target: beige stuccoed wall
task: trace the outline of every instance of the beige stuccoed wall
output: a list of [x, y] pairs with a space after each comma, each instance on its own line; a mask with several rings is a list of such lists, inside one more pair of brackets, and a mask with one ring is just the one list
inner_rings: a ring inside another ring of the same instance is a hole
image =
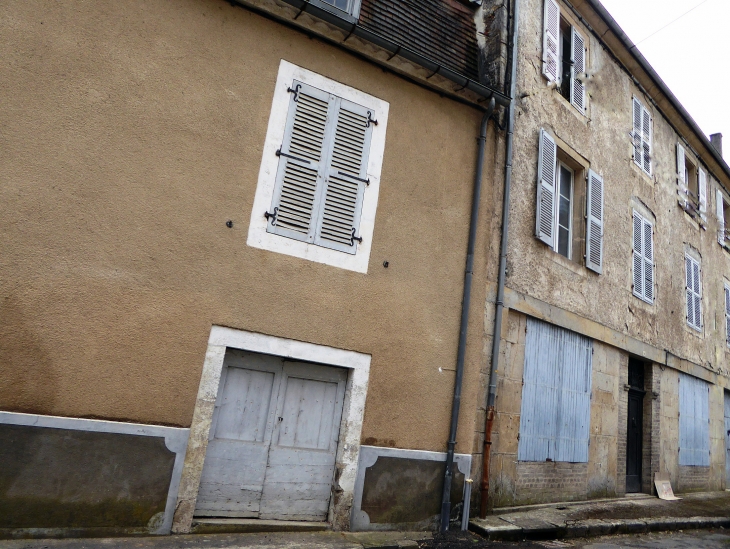
[[[593, 76], [588, 85], [589, 99], [588, 117], [584, 117], [554, 90], [549, 89], [542, 74], [542, 46], [543, 0], [523, 0], [521, 4], [521, 21], [515, 137], [515, 149], [507, 287], [594, 321], [698, 364], [726, 367], [729, 356], [724, 331], [723, 276], [730, 276], [730, 256], [717, 245], [717, 222], [714, 215], [716, 180], [708, 183], [708, 230], [701, 230], [677, 204], [676, 145], [679, 139], [668, 120], [650, 104], [594, 35], [581, 27], [589, 45], [588, 70]], [[582, 266], [582, 249], [578, 251], [580, 264], [567, 261], [535, 238], [535, 213], [539, 128], [550, 130], [590, 163], [591, 168], [605, 177], [604, 270], [600, 277]], [[655, 216], [656, 301], [654, 305], [646, 304], [632, 295], [632, 206], [637, 203], [646, 205]], [[654, 123], [653, 179], [647, 176], [632, 162], [632, 147], [629, 135], [632, 128], [632, 97], [636, 93], [652, 111]], [[700, 334], [687, 326], [684, 301], [684, 245], [695, 247], [702, 256], [704, 332]], [[561, 3], [561, 9], [571, 15], [567, 7]]]
[[[433, 450], [445, 450], [453, 387], [465, 255], [480, 112], [423, 89], [340, 50], [243, 9], [214, 0], [77, 2], [6, 1], [1, 5], [0, 132], [0, 259], [0, 410], [189, 426], [211, 325], [222, 325], [372, 354], [372, 364], [362, 441], [371, 444]], [[246, 246], [246, 237], [277, 70], [281, 58], [390, 102], [390, 112], [373, 246], [367, 276]], [[472, 452], [483, 338], [482, 307], [473, 307], [457, 452]], [[485, 170], [485, 188], [473, 295], [474, 303], [484, 303], [488, 242], [495, 217], [487, 209], [500, 201], [493, 195], [494, 139], [490, 128]]]

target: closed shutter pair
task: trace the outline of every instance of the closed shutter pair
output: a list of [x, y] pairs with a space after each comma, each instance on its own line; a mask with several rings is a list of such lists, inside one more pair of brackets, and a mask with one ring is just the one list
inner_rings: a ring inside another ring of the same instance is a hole
[[690, 326], [697, 330], [702, 330], [701, 282], [701, 269], [698, 261], [688, 255], [685, 255], [686, 285], [686, 299], [687, 321]]
[[[560, 8], [556, 0], [545, 0], [544, 11], [543, 58], [543, 73], [549, 82], [553, 82], [559, 85], [562, 79], [562, 63], [560, 57]], [[586, 92], [583, 80], [586, 69], [585, 67], [586, 55], [585, 39], [575, 27], [571, 27], [571, 51], [569, 52], [571, 65], [570, 88], [570, 101], [581, 113], [585, 113], [586, 107]]]
[[265, 212], [268, 219], [268, 232], [353, 254], [356, 252], [363, 198], [367, 183], [367, 164], [373, 125], [378, 123], [372, 117], [372, 112], [364, 107], [295, 80], [290, 89], [291, 95], [284, 139], [281, 147], [277, 153], [280, 157], [271, 212]]
[[[678, 192], [680, 197], [680, 201], [686, 209], [687, 206], [687, 197], [690, 195], [688, 187], [689, 183], [686, 179], [686, 153], [684, 148], [679, 142], [677, 145], [677, 170]], [[697, 201], [700, 215], [704, 221], [707, 208], [707, 174], [703, 169], [698, 167], [698, 196], [694, 197]]]
[[653, 244], [653, 227], [651, 223], [637, 212], [633, 212], [633, 294], [637, 297], [649, 303], [653, 303], [654, 299], [654, 275]]
[[[543, 129], [540, 134], [538, 173], [538, 183], [536, 217], [536, 236], [551, 248], [555, 246], [555, 211], [557, 187], [557, 146], [555, 140]], [[602, 273], [603, 253], [604, 199], [604, 185], [603, 178], [593, 171], [588, 169], [587, 184], [586, 211], [586, 267], [598, 273]]]
[[633, 127], [632, 138], [634, 150], [633, 157], [635, 163], [648, 175], [652, 175], [652, 165], [651, 161], [652, 153], [652, 119], [650, 113], [638, 99], [634, 96], [632, 109], [633, 115]]

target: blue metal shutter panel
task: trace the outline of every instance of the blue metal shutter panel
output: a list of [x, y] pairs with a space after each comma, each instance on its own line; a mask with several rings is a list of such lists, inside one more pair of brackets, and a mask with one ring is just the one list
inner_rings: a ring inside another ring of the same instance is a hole
[[561, 79], [561, 70], [559, 53], [560, 35], [560, 9], [558, 3], [554, 0], [545, 0], [544, 7], [543, 66], [543, 73], [549, 82], [555, 82], [559, 84]]
[[635, 210], [633, 213], [633, 292], [635, 296], [644, 299], [644, 265], [643, 242], [642, 233], [644, 224], [644, 220]]
[[643, 106], [634, 96], [633, 101], [632, 115], [633, 113], [633, 128], [632, 139], [634, 152], [633, 155], [634, 162], [643, 169], [642, 150], [642, 120]]
[[643, 161], [642, 168], [648, 175], [652, 175], [651, 155], [652, 157], [652, 141], [653, 125], [651, 116], [646, 108], [642, 104], [642, 119], [641, 123], [642, 131], [642, 137]]
[[592, 341], [578, 334], [532, 318], [528, 318], [527, 329], [518, 451], [518, 461], [542, 461], [587, 462], [590, 421], [590, 401], [592, 370]]
[[679, 373], [679, 465], [686, 466], [710, 466], [709, 410], [709, 384], [701, 380], [683, 373]]
[[571, 27], [572, 37], [572, 47], [571, 58], [572, 66], [571, 71], [570, 94], [570, 103], [584, 115], [586, 111], [586, 97], [585, 88], [583, 81], [585, 70], [585, 56], [586, 52], [585, 45], [585, 40], [575, 27]]

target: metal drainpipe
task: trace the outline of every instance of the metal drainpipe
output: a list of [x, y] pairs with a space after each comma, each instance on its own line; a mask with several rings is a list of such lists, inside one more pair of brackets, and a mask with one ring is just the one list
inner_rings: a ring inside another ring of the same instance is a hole
[[485, 518], [490, 504], [489, 499], [489, 477], [491, 450], [491, 435], [495, 413], [496, 387], [496, 371], [499, 359], [502, 321], [508, 240], [510, 198], [512, 171], [513, 149], [513, 136], [515, 113], [515, 107], [514, 103], [516, 87], [519, 18], [519, 0], [514, 0], [512, 37], [510, 44], [510, 82], [508, 116], [506, 132], [506, 143], [505, 172], [499, 269], [491, 361], [488, 392], [482, 474], [480, 517]]
[[442, 499], [440, 525], [440, 531], [445, 533], [449, 528], [451, 505], [450, 497], [452, 481], [452, 471], [458, 423], [465, 356], [468, 322], [470, 307], [470, 299], [473, 271], [475, 243], [478, 225], [478, 219], [485, 146], [488, 121], [496, 108], [496, 98], [492, 96], [482, 118], [478, 143], [478, 155], [472, 201], [464, 284], [456, 372], [449, 439], [447, 443], [447, 454]]

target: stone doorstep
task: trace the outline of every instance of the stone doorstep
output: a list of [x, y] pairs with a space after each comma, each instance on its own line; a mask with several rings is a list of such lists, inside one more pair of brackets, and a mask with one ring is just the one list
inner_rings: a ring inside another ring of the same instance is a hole
[[191, 527], [191, 533], [200, 534], [243, 533], [263, 533], [286, 532], [322, 532], [330, 529], [329, 523], [321, 522], [287, 521], [254, 519], [194, 518]]
[[511, 513], [551, 508], [570, 507], [585, 505], [603, 504], [607, 503], [628, 502], [647, 499], [657, 500], [656, 496], [642, 493], [631, 493], [622, 497], [614, 498], [607, 498], [586, 500], [536, 504], [518, 506], [494, 508], [492, 514], [495, 516]]
[[630, 519], [615, 519], [611, 520], [594, 519], [578, 521], [571, 521], [561, 526], [556, 524], [552, 529], [546, 528], [545, 521], [535, 521], [534, 527], [524, 520], [521, 526], [507, 522], [502, 525], [493, 520], [471, 520], [468, 529], [492, 541], [507, 541], [538, 540], [585, 537], [594, 537], [617, 534], [630, 534], [689, 529], [720, 528], [730, 528], [730, 518], [706, 517], [676, 518], [666, 518]]

